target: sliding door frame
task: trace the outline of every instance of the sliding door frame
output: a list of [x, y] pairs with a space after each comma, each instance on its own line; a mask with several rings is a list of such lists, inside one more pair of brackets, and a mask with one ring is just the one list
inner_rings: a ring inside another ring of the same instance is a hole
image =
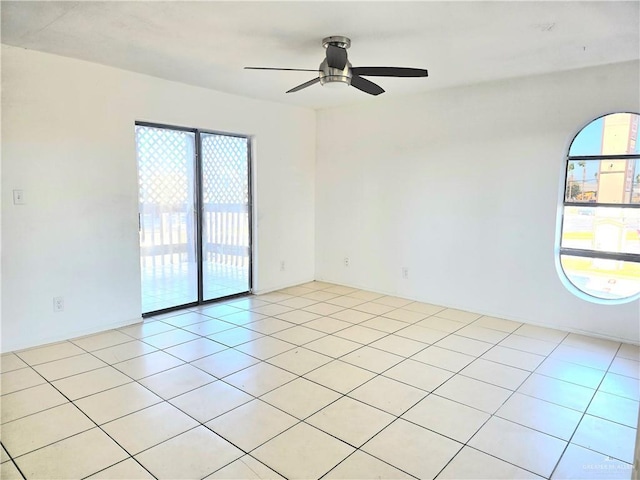
[[[194, 160], [194, 230], [196, 249], [197, 279], [197, 301], [148, 312], [142, 313], [142, 318], [196, 306], [214, 303], [251, 294], [253, 289], [253, 265], [254, 261], [253, 242], [253, 177], [252, 136], [219, 131], [185, 127], [144, 121], [135, 121], [135, 126], [181, 131], [194, 133], [195, 137]], [[248, 244], [249, 254], [248, 277], [248, 290], [214, 299], [204, 300], [204, 271], [203, 219], [204, 215], [203, 174], [201, 134], [210, 134], [247, 139], [247, 173], [248, 191], [247, 195], [248, 225]]]

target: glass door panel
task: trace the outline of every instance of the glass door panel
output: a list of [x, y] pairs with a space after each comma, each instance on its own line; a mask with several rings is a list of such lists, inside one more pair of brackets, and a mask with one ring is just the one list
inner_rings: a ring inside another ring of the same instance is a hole
[[202, 284], [204, 301], [250, 291], [250, 241], [249, 188], [249, 144], [247, 138], [219, 134], [201, 133], [202, 236]]
[[195, 132], [136, 125], [136, 139], [139, 180], [139, 222], [141, 275], [142, 281], [142, 312], [146, 313], [197, 302], [198, 298], [197, 281], [198, 277], [195, 228]]

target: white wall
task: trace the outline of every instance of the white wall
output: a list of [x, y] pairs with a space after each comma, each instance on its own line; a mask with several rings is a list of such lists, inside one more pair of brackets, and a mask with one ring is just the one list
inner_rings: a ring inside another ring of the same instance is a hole
[[[394, 100], [380, 97], [370, 104], [320, 111], [317, 116], [313, 111], [239, 97], [43, 53], [2, 46], [2, 288], [1, 349], [7, 351], [97, 331], [139, 320], [140, 308], [134, 120], [141, 120], [255, 135], [256, 268], [255, 289], [261, 292], [309, 280], [317, 278], [518, 320], [639, 342], [640, 302], [604, 307], [578, 299], [561, 285], [555, 269], [553, 255], [557, 209], [565, 150], [574, 134], [591, 119], [606, 112], [640, 109], [638, 63], [633, 63], [447, 90]], [[12, 189], [25, 189], [27, 205], [12, 206]], [[52, 297], [65, 296], [65, 313], [52, 313]], [[409, 267], [410, 280], [401, 280], [400, 267]], [[350, 268], [342, 266], [344, 256], [350, 256]], [[280, 260], [286, 260], [287, 270], [280, 273]]]
[[[358, 106], [328, 109], [318, 113], [316, 184], [316, 278], [521, 321], [639, 342], [640, 302], [614, 306], [597, 305], [577, 298], [561, 284], [554, 263], [554, 245], [561, 178], [568, 143], [581, 127], [597, 116], [614, 111], [639, 111], [639, 63], [628, 63], [453, 89], [399, 99], [383, 99]], [[401, 267], [409, 267], [409, 280], [401, 279]], [[342, 261], [348, 255], [351, 266], [344, 267]]]
[[[2, 352], [97, 331], [141, 320], [139, 255], [137, 225], [137, 171], [133, 122], [140, 120], [253, 135], [257, 234], [254, 242], [257, 264], [254, 288], [260, 292], [314, 279], [314, 198], [315, 112], [309, 110], [239, 97], [53, 55], [2, 46]], [[27, 205], [12, 205], [12, 189], [24, 189]], [[53, 314], [52, 298], [64, 295], [66, 311]], [[280, 260], [286, 261], [286, 271], [280, 272]]]

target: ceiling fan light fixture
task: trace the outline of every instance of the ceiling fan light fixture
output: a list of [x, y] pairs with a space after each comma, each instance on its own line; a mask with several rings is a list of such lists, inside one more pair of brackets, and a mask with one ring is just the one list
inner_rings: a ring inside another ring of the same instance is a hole
[[335, 89], [337, 90], [346, 87], [350, 86], [350, 77], [336, 77], [334, 76], [329, 79], [325, 79], [324, 83], [321, 80], [321, 85], [331, 89]]
[[321, 85], [326, 86], [332, 88], [339, 88], [343, 86], [349, 86], [351, 83], [351, 75], [345, 74], [344, 72], [327, 74], [321, 71], [320, 76], [320, 81]]

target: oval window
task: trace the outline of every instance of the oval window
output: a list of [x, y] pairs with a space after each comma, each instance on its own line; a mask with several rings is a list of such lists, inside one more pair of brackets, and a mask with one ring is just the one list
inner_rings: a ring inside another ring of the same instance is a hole
[[565, 275], [572, 285], [585, 294], [600, 299], [613, 300], [632, 299], [640, 294], [640, 145], [638, 136], [640, 115], [632, 113], [616, 113], [603, 116], [586, 125], [573, 139], [567, 157], [563, 211], [560, 241], [560, 264]]

